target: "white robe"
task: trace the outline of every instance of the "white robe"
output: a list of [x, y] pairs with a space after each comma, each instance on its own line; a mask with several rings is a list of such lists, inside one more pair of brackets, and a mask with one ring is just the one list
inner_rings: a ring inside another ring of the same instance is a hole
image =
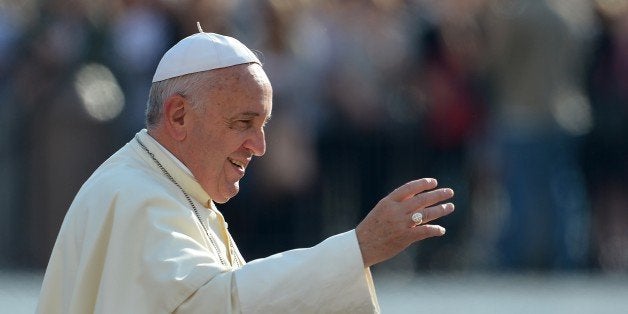
[[[293, 250], [245, 263], [228, 233], [224, 219], [207, 194], [182, 164], [143, 130], [136, 135], [192, 199], [218, 248], [217, 252], [181, 190], [168, 179], [135, 138], [101, 165], [80, 189], [65, 218], [51, 256], [43, 282], [37, 313], [335, 313], [367, 313], [380, 312], [369, 268], [364, 268], [356, 236], [353, 230], [331, 237], [311, 248]], [[222, 266], [218, 253], [231, 265]]]

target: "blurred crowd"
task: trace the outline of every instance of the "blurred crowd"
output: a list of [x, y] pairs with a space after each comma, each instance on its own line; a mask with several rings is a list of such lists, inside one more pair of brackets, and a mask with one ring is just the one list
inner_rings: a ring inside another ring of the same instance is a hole
[[267, 130], [267, 154], [248, 169], [239, 196], [219, 207], [229, 221], [231, 231], [247, 260], [296, 247], [309, 246], [332, 234], [353, 228], [382, 197], [395, 187], [414, 178], [433, 177], [455, 190], [456, 213], [440, 221], [448, 235], [413, 246], [386, 266], [418, 270], [579, 270], [628, 272], [628, 142], [624, 137], [628, 132], [628, 1], [620, 0], [236, 0], [0, 0], [0, 252], [0, 265], [45, 266], [65, 212], [84, 179], [103, 161], [143, 127], [145, 105], [152, 76], [161, 54], [180, 39], [196, 32], [197, 20], [205, 31], [232, 35], [257, 52], [274, 87], [274, 113]]

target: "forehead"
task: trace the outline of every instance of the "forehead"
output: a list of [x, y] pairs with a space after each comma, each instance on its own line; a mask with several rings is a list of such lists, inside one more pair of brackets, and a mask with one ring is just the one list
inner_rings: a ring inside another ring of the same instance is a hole
[[236, 113], [243, 110], [257, 112], [266, 115], [270, 114], [272, 103], [272, 87], [265, 73], [260, 65], [253, 63], [251, 64], [239, 65], [227, 68], [212, 70], [209, 86], [206, 90], [207, 94], [207, 100], [211, 103], [210, 107], [217, 107], [224, 112], [231, 112]]
[[210, 92], [248, 92], [249, 88], [252, 92], [257, 89], [261, 92], [266, 92], [262, 89], [271, 88], [270, 83], [264, 71], [260, 65], [255, 63], [245, 64], [210, 71], [210, 76], [209, 80], [211, 81], [209, 88]]

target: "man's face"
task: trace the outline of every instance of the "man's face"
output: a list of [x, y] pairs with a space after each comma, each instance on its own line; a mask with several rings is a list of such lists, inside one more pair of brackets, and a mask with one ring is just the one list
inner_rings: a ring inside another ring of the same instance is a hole
[[188, 161], [187, 165], [201, 185], [215, 202], [224, 203], [239, 192], [239, 180], [245, 175], [245, 170], [253, 156], [263, 156], [266, 148], [264, 126], [270, 117], [272, 109], [272, 90], [269, 80], [259, 64], [248, 64], [219, 69], [218, 81], [205, 94], [198, 98], [200, 102], [196, 108], [190, 112], [191, 118], [191, 126], [184, 145]]

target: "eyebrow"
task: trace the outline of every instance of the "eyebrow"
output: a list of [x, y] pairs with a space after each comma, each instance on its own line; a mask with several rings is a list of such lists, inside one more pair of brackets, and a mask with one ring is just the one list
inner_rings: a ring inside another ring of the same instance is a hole
[[249, 118], [256, 117], [260, 116], [260, 114], [255, 112], [247, 111], [248, 112], [238, 113], [237, 116], [239, 118], [243, 117], [245, 118]]
[[[236, 118], [250, 118], [259, 117], [260, 115], [259, 113], [250, 111], [246, 111], [248, 112], [245, 112], [237, 114]], [[265, 119], [264, 123], [268, 123], [270, 120], [272, 116], [270, 115]]]

